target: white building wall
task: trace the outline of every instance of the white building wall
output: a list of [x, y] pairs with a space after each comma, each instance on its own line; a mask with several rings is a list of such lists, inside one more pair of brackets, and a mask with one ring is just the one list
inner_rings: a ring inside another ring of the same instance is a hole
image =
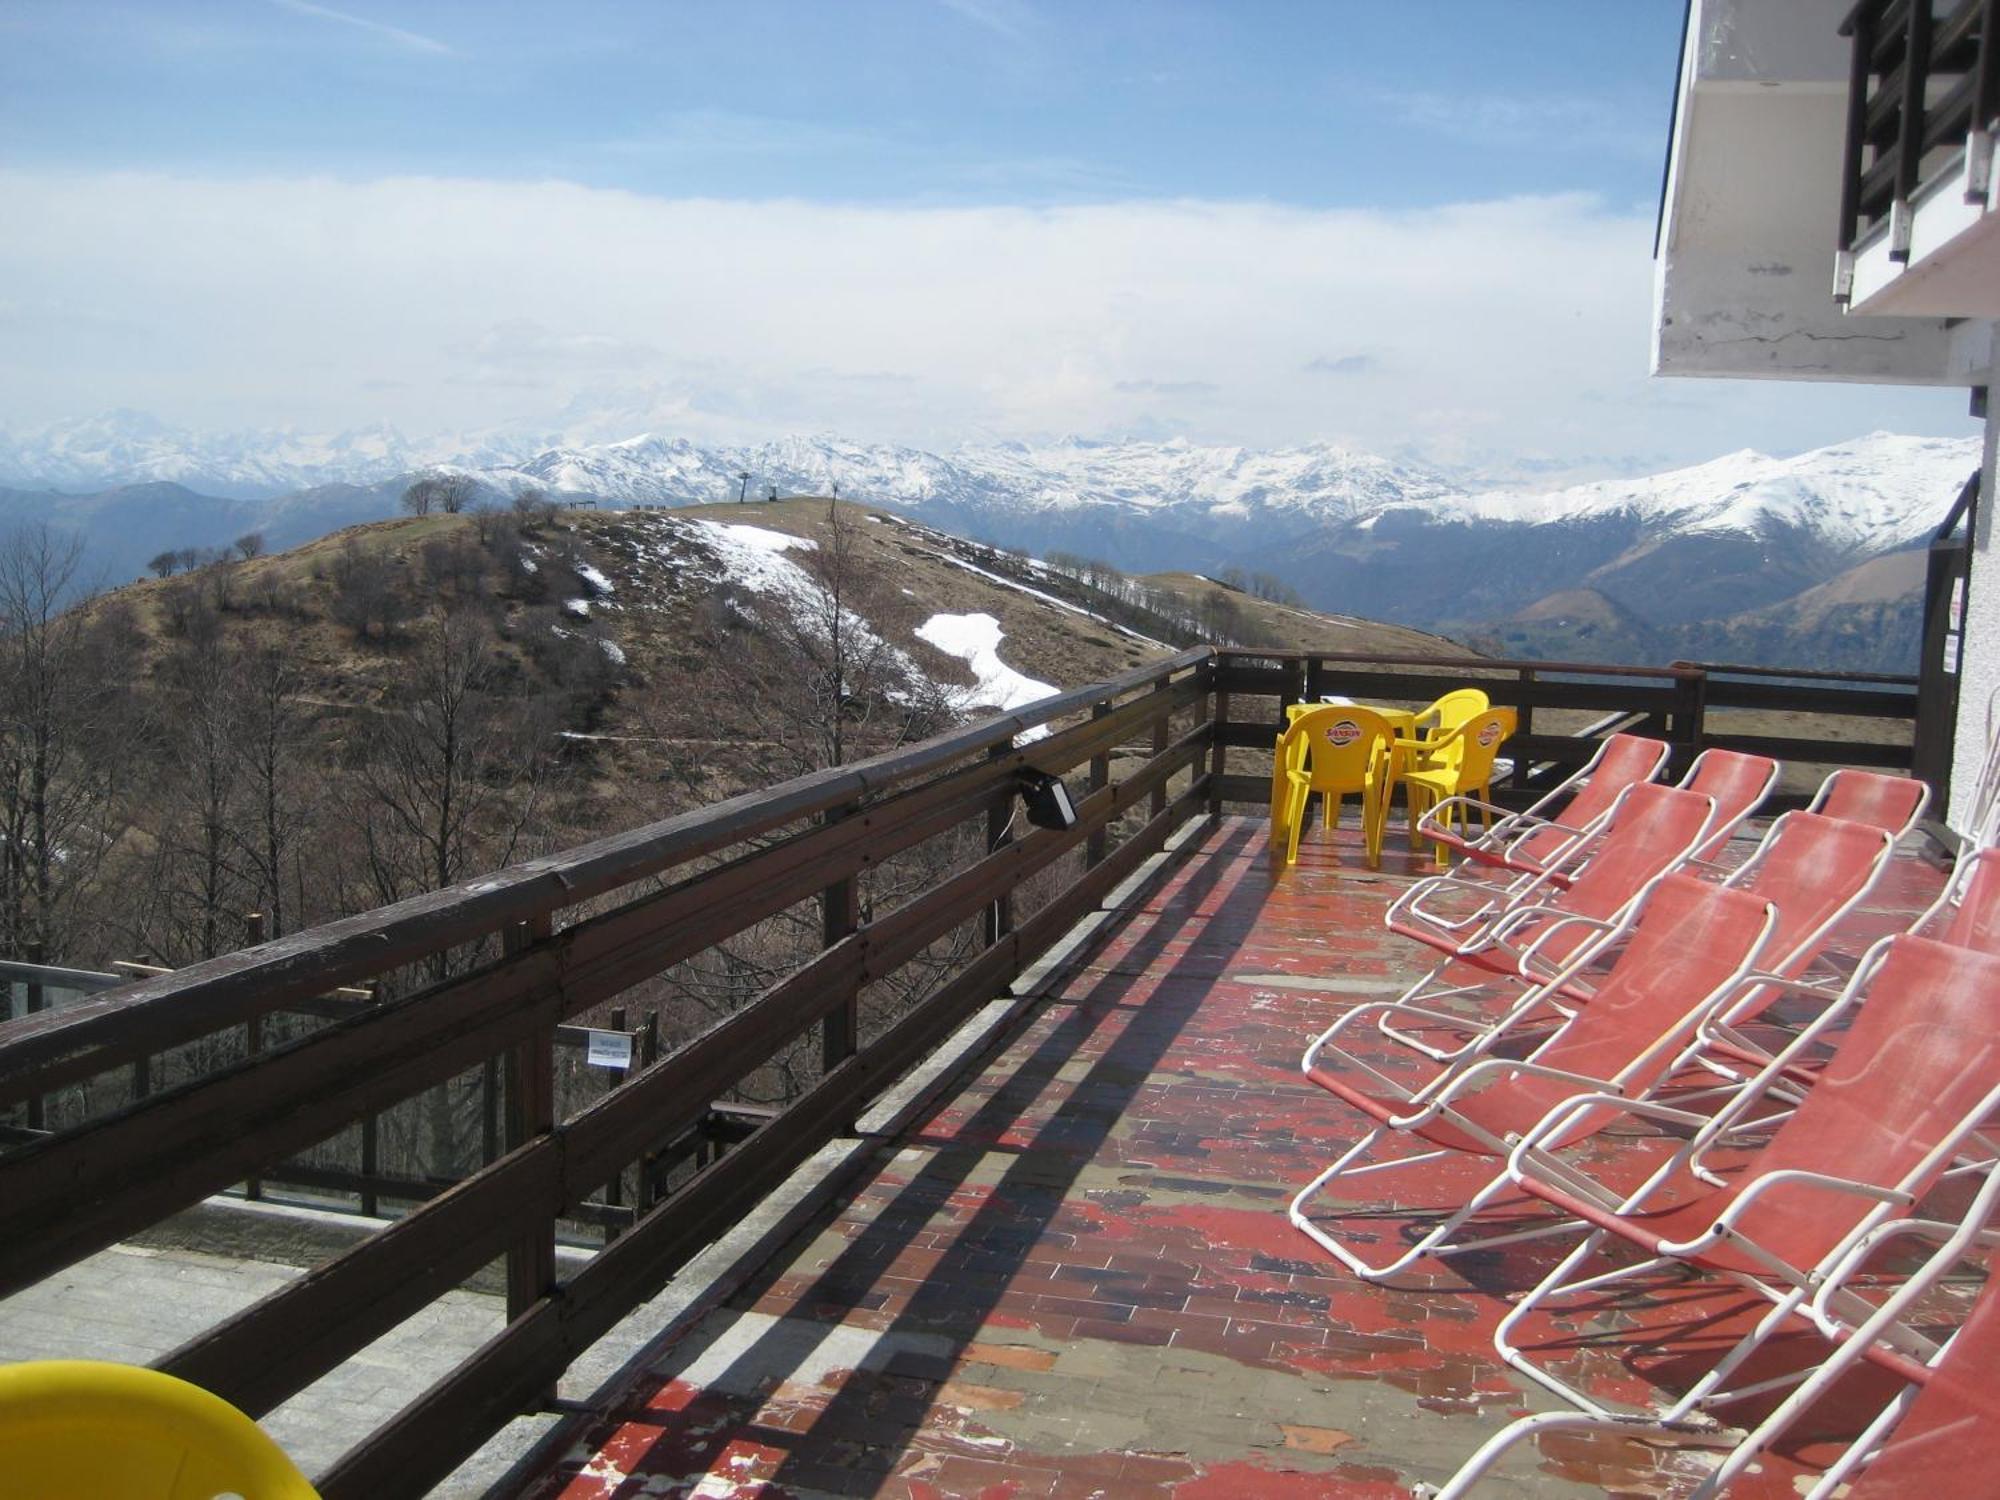
[[1989, 403], [1981, 481], [1965, 605], [1958, 716], [1951, 779], [1950, 825], [1962, 833], [1970, 833], [1972, 801], [1993, 732], [2000, 729], [2000, 552], [1995, 545], [1996, 447], [2000, 441], [2000, 408]]

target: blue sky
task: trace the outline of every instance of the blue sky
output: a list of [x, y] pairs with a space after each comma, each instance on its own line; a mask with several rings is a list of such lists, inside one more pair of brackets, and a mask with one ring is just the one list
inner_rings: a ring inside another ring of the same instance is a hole
[[1498, 471], [1518, 461], [1585, 474], [1695, 460], [1738, 445], [1793, 450], [1878, 426], [1966, 432], [1962, 394], [1649, 381], [1650, 235], [1681, 27], [1681, 0], [1233, 0], [846, 0], [842, 3], [473, 4], [243, 0], [133, 4], [0, 0], [0, 184], [17, 212], [0, 239], [0, 431], [131, 405], [189, 425], [323, 430], [387, 421], [414, 433], [512, 428], [601, 437], [643, 427], [722, 439], [810, 429], [928, 444], [1069, 432], [1274, 444], [1324, 440]]
[[1522, 193], [1588, 191], [1625, 205], [1649, 202], [1656, 189], [1680, 18], [1680, 0], [1426, 0], [1210, 4], [1125, 0], [822, 0], [818, 3], [318, 4], [223, 0], [202, 4], [30, 4], [12, 6], [13, 45], [0, 54], [0, 131], [15, 162], [99, 168], [549, 177], [669, 196], [794, 197], [861, 202], [1069, 201], [1115, 197], [1263, 198], [1311, 207], [1399, 207]]

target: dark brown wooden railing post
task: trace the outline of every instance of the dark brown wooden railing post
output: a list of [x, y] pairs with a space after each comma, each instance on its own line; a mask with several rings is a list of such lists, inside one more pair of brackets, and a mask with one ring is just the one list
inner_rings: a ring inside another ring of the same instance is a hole
[[[1532, 696], [1531, 690], [1538, 679], [1537, 669], [1531, 666], [1524, 666], [1518, 672], [1522, 701], [1518, 704], [1516, 734], [1525, 737], [1534, 733], [1534, 704], [1529, 700]], [[1531, 757], [1524, 754], [1514, 757], [1514, 767], [1510, 779], [1515, 787], [1527, 786], [1533, 767]]]
[[[1109, 747], [1090, 758], [1088, 790], [1093, 795], [1109, 786], [1111, 757]], [[1085, 869], [1092, 869], [1104, 859], [1107, 847], [1107, 831], [1101, 827], [1089, 835], [1086, 841]], [[1092, 715], [1093, 720], [1105, 718], [1113, 707], [1108, 701], [1101, 701], [1093, 706]]]
[[[245, 1039], [246, 1057], [253, 1058], [263, 1051], [263, 1016], [257, 1013], [245, 1021]], [[256, 947], [265, 941], [266, 929], [265, 916], [260, 912], [250, 912], [244, 916], [244, 947]], [[254, 1201], [261, 1198], [261, 1180], [253, 1175], [246, 1180], [244, 1188], [245, 1198]]]
[[[656, 1009], [647, 1013], [642, 1027], [639, 1046], [639, 1060], [641, 1072], [650, 1067], [659, 1059], [659, 1014]], [[654, 1197], [651, 1162], [650, 1156], [643, 1156], [639, 1159], [635, 1195], [635, 1212], [641, 1216], [653, 1205]]]
[[[1168, 750], [1171, 740], [1171, 712], [1163, 712], [1155, 721], [1151, 738], [1149, 759], [1156, 760]], [[1166, 781], [1162, 781], [1151, 794], [1148, 805], [1148, 819], [1157, 818], [1166, 811], [1168, 804], [1168, 789]]]
[[1223, 808], [1223, 787], [1227, 772], [1227, 747], [1225, 730], [1230, 710], [1227, 669], [1229, 658], [1220, 652], [1209, 659], [1213, 676], [1211, 680], [1211, 711], [1210, 723], [1213, 740], [1209, 773], [1208, 816], [1219, 819]]
[[[821, 894], [822, 947], [830, 948], [856, 931], [860, 924], [859, 890], [855, 878], [851, 874], [830, 883]], [[859, 1044], [858, 986], [844, 996], [842, 1002], [829, 1012], [822, 1024], [822, 1071], [829, 1073], [854, 1054]], [[822, 821], [827, 826], [853, 816], [859, 809], [854, 803], [828, 810]]]
[[[623, 1167], [608, 1179], [604, 1189], [604, 1201], [608, 1207], [617, 1208], [623, 1206]], [[630, 1075], [629, 1069], [607, 1069], [604, 1093], [609, 1094], [625, 1084]], [[611, 1030], [629, 1034], [627, 1008], [615, 1006], [610, 1015]], [[617, 1238], [619, 1227], [615, 1220], [607, 1219], [604, 1228], [604, 1242], [608, 1245]]]
[[[28, 1096], [26, 1103], [26, 1122], [29, 1129], [38, 1130], [46, 1128], [44, 1095], [38, 1091]], [[24, 996], [27, 1014], [33, 1015], [45, 1008], [44, 988], [38, 980], [30, 980], [25, 986]], [[24, 946], [29, 963], [39, 964], [43, 961], [44, 947], [38, 940]]]
[[[507, 1147], [511, 1151], [554, 1128], [554, 1028], [541, 1028], [507, 1053]], [[555, 1290], [554, 1217], [536, 1215], [522, 1229], [507, 1252], [507, 1316], [510, 1323]], [[552, 919], [545, 913], [505, 929], [502, 949], [511, 955], [522, 952], [552, 935]]]
[[[374, 1185], [379, 1173], [379, 1115], [371, 1110], [364, 1114], [360, 1123], [360, 1169], [362, 1180], [360, 1195], [360, 1211], [365, 1217], [379, 1216], [379, 1198]], [[382, 983], [378, 978], [367, 985], [370, 992], [369, 1006], [380, 1006], [384, 993]]]
[[1676, 678], [1672, 728], [1669, 737], [1671, 745], [1670, 772], [1677, 776], [1683, 774], [1703, 749], [1706, 735], [1705, 708], [1707, 673], [1703, 668], [1684, 666], [1683, 673]]
[[[1011, 793], [1002, 797], [997, 797], [987, 810], [986, 847], [988, 855], [995, 853], [1012, 840], [1012, 832], [1019, 805], [1018, 798]], [[1014, 929], [1014, 912], [1011, 891], [1001, 891], [984, 911], [982, 931], [983, 945], [991, 949]], [[1013, 753], [1011, 744], [994, 746], [988, 753], [988, 761], [1005, 759]]]

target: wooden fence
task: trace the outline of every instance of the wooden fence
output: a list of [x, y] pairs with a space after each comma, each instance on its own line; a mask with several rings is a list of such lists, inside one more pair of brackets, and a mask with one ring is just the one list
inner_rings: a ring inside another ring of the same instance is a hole
[[[534, 1410], [573, 1360], [991, 1001], [1187, 820], [1228, 802], [1265, 803], [1270, 747], [1286, 701], [1328, 694], [1422, 702], [1473, 677], [1523, 712], [1514, 797], [1587, 758], [1597, 733], [1625, 724], [1669, 738], [1682, 762], [1702, 748], [1708, 671], [1200, 649], [900, 752], [804, 777], [500, 873], [0, 1024], [0, 1113], [19, 1117], [52, 1095], [219, 1034], [239, 1034], [341, 988], [436, 969], [412, 994], [346, 1009], [307, 1034], [235, 1054], [208, 1074], [49, 1133], [19, 1129], [0, 1151], [0, 1297], [274, 1167], [397, 1102], [491, 1064], [503, 1075], [503, 1153], [346, 1251], [156, 1362], [260, 1416], [489, 1264], [505, 1261], [508, 1322], [503, 1330], [320, 1476], [330, 1500], [422, 1494], [515, 1414]], [[816, 910], [818, 949], [727, 1016], [563, 1118], [551, 1082], [558, 1029], [763, 921], [804, 907]], [[816, 1032], [819, 1064], [809, 1085], [780, 1108], [738, 1115], [727, 1151], [703, 1150], [671, 1191], [627, 1205], [619, 1236], [558, 1285], [554, 1234], [631, 1167], [688, 1138], [744, 1080]], [[1079, 821], [1067, 831], [1025, 829], [1014, 813], [1021, 771], [1071, 773]], [[879, 912], [863, 891], [887, 860], [943, 840], [957, 862]], [[895, 1011], [863, 1025], [862, 997], [950, 939], [954, 959]], [[1799, 703], [1840, 689], [1768, 683], [1753, 693]], [[1588, 716], [1590, 734], [1534, 722], [1536, 714]]]

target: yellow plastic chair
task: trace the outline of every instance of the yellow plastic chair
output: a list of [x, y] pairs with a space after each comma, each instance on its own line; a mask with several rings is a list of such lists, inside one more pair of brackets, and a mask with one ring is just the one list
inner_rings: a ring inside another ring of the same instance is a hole
[[1386, 801], [1389, 749], [1395, 738], [1392, 726], [1382, 715], [1361, 706], [1338, 705], [1313, 709], [1296, 717], [1276, 742], [1271, 797], [1271, 856], [1274, 864], [1294, 864], [1309, 798], [1315, 791], [1322, 795], [1324, 827], [1331, 829], [1337, 823], [1342, 800], [1351, 793], [1360, 795], [1364, 844], [1371, 869], [1379, 866]]
[[[1393, 764], [1384, 785], [1383, 806], [1385, 821], [1389, 786], [1394, 781], [1405, 786], [1411, 847], [1419, 846], [1418, 822], [1426, 810], [1450, 798], [1470, 795], [1490, 803], [1493, 768], [1499, 749], [1517, 728], [1517, 712], [1511, 708], [1486, 709], [1462, 721], [1447, 735], [1425, 741], [1397, 741]], [[1446, 807], [1442, 823], [1447, 829], [1455, 818], [1463, 828], [1464, 807]], [[1437, 863], [1446, 862], [1446, 847], [1441, 842], [1435, 845]], [[1482, 826], [1490, 826], [1491, 812], [1481, 807]]]
[[62, 1360], [0, 1366], [0, 1493], [7, 1500], [210, 1500], [231, 1495], [247, 1500], [318, 1500], [316, 1492], [275, 1442], [256, 1423], [218, 1396], [160, 1372], [132, 1365]]
[[1491, 705], [1487, 692], [1476, 688], [1463, 688], [1446, 693], [1416, 714], [1415, 719], [1424, 739], [1434, 742], [1441, 741], [1468, 719], [1489, 709]]

